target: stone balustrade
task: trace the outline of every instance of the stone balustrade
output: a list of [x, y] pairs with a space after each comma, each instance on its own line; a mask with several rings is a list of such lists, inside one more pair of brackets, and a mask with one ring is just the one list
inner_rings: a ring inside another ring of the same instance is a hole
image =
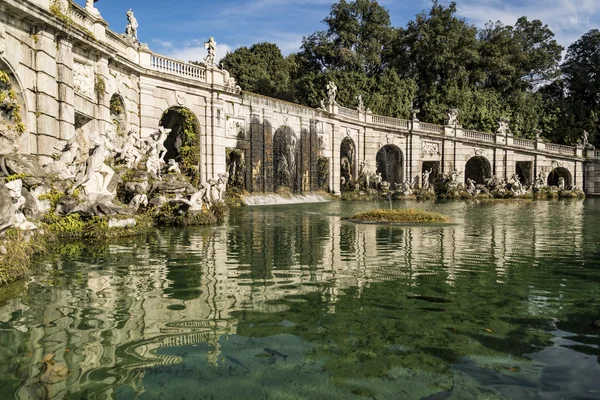
[[536, 142], [531, 140], [522, 139], [514, 138], [513, 140], [513, 144], [515, 147], [519, 147], [529, 149], [535, 149], [536, 147]]
[[409, 122], [411, 121], [395, 118], [376, 115], [372, 115], [372, 122], [375, 124], [403, 129], [409, 129]]
[[495, 142], [495, 135], [493, 134], [471, 130], [463, 130], [463, 137], [475, 140], [490, 142]]
[[197, 80], [202, 82], [206, 82], [206, 68], [203, 66], [193, 64], [180, 61], [164, 56], [158, 55], [153, 53], [151, 56], [150, 68], [156, 71], [179, 76], [185, 78]]
[[359, 118], [359, 114], [358, 110], [356, 110], [344, 107], [338, 105], [337, 110], [338, 108], [338, 114], [344, 117], [353, 119], [357, 119]]
[[440, 134], [444, 132], [444, 128], [442, 125], [438, 125], [434, 124], [420, 122], [419, 125], [420, 130], [424, 132]]
[[548, 152], [562, 155], [567, 156], [575, 156], [576, 154], [576, 148], [574, 147], [566, 146], [555, 144], [549, 143], [545, 143], [545, 150]]

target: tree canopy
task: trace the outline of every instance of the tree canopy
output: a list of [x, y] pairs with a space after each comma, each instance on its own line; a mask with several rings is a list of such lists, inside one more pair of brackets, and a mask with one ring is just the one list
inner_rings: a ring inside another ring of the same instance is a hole
[[412, 108], [418, 108], [420, 120], [443, 124], [448, 108], [455, 107], [461, 110], [460, 122], [467, 128], [494, 132], [500, 116], [511, 119], [511, 130], [518, 137], [533, 137], [539, 128], [545, 137], [567, 144], [575, 144], [585, 128], [600, 145], [599, 123], [600, 107], [600, 31], [592, 30], [570, 46], [562, 63], [563, 47], [558, 44], [551, 29], [540, 20], [529, 20], [525, 15], [510, 25], [490, 21], [481, 29], [458, 17], [456, 2], [445, 5], [433, 0], [430, 10], [420, 13], [404, 27], [393, 27], [388, 11], [375, 0], [339, 1], [331, 6], [330, 13], [323, 20], [326, 29], [304, 36], [300, 52], [285, 57], [274, 43], [258, 43], [249, 48], [242, 47], [227, 55], [221, 62], [221, 66], [230, 71], [244, 90], [316, 107], [325, 96], [326, 82], [333, 79], [339, 89], [337, 100], [344, 106], [356, 107], [358, 94], [375, 114], [407, 118]]

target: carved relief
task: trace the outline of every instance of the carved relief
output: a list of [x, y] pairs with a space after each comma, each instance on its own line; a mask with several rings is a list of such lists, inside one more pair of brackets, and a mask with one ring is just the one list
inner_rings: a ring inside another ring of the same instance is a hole
[[176, 94], [176, 100], [178, 105], [184, 106], [186, 102], [186, 94], [182, 92], [177, 91], [175, 94]]
[[476, 149], [474, 150], [475, 156], [482, 156], [484, 152], [484, 150], [482, 149]]
[[243, 119], [232, 118], [228, 118], [227, 123], [227, 137], [234, 137], [242, 139], [246, 138], [245, 137], [245, 124]]
[[326, 151], [329, 150], [329, 135], [324, 134], [320, 134], [319, 137], [318, 142], [319, 140], [319, 146], [320, 150]]
[[86, 97], [93, 98], [94, 90], [94, 74], [92, 66], [84, 64], [78, 62], [74, 62], [73, 67], [73, 73], [74, 91], [79, 94]]
[[439, 147], [439, 143], [423, 141], [422, 144], [422, 150], [423, 154], [432, 156], [440, 153]]

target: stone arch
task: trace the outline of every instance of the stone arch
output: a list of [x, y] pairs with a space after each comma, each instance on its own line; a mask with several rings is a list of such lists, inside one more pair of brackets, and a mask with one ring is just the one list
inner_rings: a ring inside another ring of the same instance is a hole
[[569, 170], [563, 167], [557, 167], [552, 170], [548, 175], [547, 182], [548, 186], [559, 186], [559, 178], [564, 178], [565, 182], [565, 188], [569, 188], [573, 185], [573, 181], [572, 176]]
[[2, 72], [2, 79], [0, 79], [0, 91], [6, 99], [2, 99], [0, 110], [0, 140], [1, 152], [15, 148], [19, 142], [19, 137], [29, 132], [29, 116], [27, 102], [24, 94], [23, 85], [15, 71], [10, 64], [5, 58], [0, 57], [0, 72]]
[[356, 147], [353, 140], [349, 137], [345, 137], [342, 141], [340, 148], [340, 181], [342, 192], [352, 180], [356, 179]]
[[111, 97], [109, 105], [110, 114], [111, 120], [115, 126], [116, 134], [123, 135], [127, 132], [128, 128], [127, 112], [124, 99], [120, 94], [114, 93]]
[[399, 184], [404, 181], [403, 172], [404, 157], [400, 148], [395, 145], [387, 144], [382, 147], [376, 154], [377, 173], [381, 173], [382, 180], [392, 184]]
[[198, 183], [200, 177], [199, 172], [201, 157], [200, 134], [200, 124], [196, 116], [192, 111], [185, 107], [171, 107], [164, 111], [159, 123], [159, 126], [172, 130], [163, 144], [168, 149], [164, 159], [166, 163], [169, 159], [174, 159], [179, 162], [182, 172], [194, 178], [192, 183]]
[[490, 163], [488, 159], [482, 156], [476, 156], [469, 159], [465, 166], [465, 184], [469, 178], [477, 184], [484, 184], [487, 179], [491, 178], [492, 174], [492, 168]]
[[273, 138], [273, 182], [275, 190], [281, 187], [285, 187], [295, 192], [297, 188], [298, 150], [298, 139], [296, 134], [290, 126], [283, 126], [275, 131]]

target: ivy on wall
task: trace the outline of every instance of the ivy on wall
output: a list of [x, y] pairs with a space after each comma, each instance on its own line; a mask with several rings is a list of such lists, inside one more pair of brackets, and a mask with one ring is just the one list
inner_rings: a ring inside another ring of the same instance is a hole
[[17, 94], [12, 86], [9, 75], [0, 69], [0, 109], [11, 123], [8, 127], [9, 130], [14, 130], [20, 135], [24, 133], [26, 129], [21, 116], [21, 107], [17, 101]]

